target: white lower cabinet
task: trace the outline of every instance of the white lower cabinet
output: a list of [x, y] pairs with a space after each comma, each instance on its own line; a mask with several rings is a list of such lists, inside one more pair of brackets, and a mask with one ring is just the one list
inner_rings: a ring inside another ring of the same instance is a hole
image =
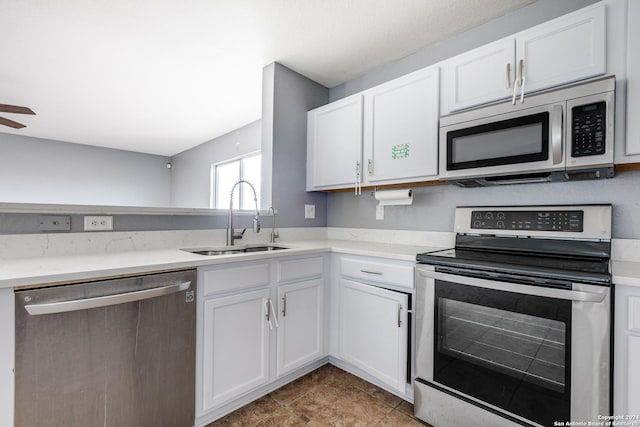
[[296, 372], [326, 356], [323, 344], [323, 316], [324, 256], [301, 258], [287, 258], [206, 266], [198, 269], [197, 373], [196, 414], [196, 425], [207, 424], [232, 409], [245, 404], [274, 387], [274, 381], [287, 380], [287, 373], [294, 379]]
[[320, 278], [286, 285], [278, 286], [279, 319], [277, 354], [277, 375], [280, 376], [293, 371], [323, 356], [323, 282]]
[[345, 279], [340, 279], [340, 358], [361, 369], [401, 393], [406, 393], [407, 373], [408, 320], [407, 316], [408, 304], [408, 294], [397, 292]]
[[614, 415], [640, 415], [640, 409], [640, 369], [640, 286], [615, 286], [615, 307], [614, 366]]
[[268, 382], [269, 378], [269, 328], [266, 318], [266, 309], [270, 296], [268, 288], [226, 297], [209, 299], [204, 302], [203, 369], [203, 392], [202, 409], [205, 411], [239, 396]]

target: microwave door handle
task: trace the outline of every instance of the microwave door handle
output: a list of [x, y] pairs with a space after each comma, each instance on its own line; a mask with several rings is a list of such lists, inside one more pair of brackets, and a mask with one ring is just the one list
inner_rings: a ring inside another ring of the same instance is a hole
[[552, 160], [554, 165], [560, 164], [562, 161], [563, 150], [562, 143], [562, 131], [563, 111], [563, 107], [560, 105], [554, 105], [552, 110], [551, 119], [551, 138]]

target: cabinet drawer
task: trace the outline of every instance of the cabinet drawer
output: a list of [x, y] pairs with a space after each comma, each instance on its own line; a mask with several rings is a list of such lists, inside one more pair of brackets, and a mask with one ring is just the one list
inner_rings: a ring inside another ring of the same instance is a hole
[[349, 277], [371, 281], [379, 282], [409, 288], [413, 288], [413, 283], [414, 273], [413, 264], [407, 265], [397, 264], [374, 260], [367, 260], [351, 258], [341, 258], [341, 274]]
[[277, 266], [277, 278], [278, 282], [285, 282], [309, 278], [321, 276], [323, 272], [323, 257], [314, 257], [316, 258], [301, 259], [279, 262]]
[[269, 263], [262, 264], [242, 265], [232, 268], [225, 268], [202, 271], [199, 280], [204, 286], [204, 296], [221, 292], [238, 290], [262, 286], [267, 286], [269, 283]]

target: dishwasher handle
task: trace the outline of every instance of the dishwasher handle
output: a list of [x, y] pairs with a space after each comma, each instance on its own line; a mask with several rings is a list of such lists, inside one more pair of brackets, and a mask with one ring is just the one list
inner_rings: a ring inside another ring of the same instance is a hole
[[191, 285], [191, 281], [180, 281], [169, 285], [137, 291], [97, 297], [47, 303], [24, 305], [26, 311], [31, 315], [37, 315], [52, 314], [89, 309], [114, 305], [143, 300], [165, 295], [177, 293], [188, 289]]

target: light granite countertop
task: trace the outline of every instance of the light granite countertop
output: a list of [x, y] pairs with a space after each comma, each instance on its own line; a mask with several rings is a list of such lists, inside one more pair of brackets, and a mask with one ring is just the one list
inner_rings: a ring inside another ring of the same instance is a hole
[[89, 254], [83, 255], [42, 256], [0, 260], [0, 288], [15, 287], [71, 282], [88, 281], [105, 278], [130, 275], [167, 270], [190, 268], [209, 265], [321, 253], [333, 252], [408, 261], [415, 261], [416, 254], [443, 248], [436, 247], [341, 240], [314, 240], [310, 241], [278, 242], [277, 245], [289, 248], [284, 250], [209, 256], [197, 255], [178, 249], [162, 249]]

